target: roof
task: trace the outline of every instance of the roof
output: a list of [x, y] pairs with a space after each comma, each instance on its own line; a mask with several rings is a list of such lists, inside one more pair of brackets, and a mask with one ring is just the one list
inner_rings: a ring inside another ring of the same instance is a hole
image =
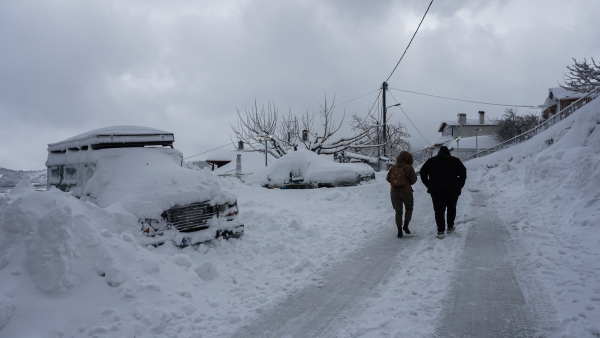
[[549, 92], [543, 104], [538, 106], [540, 108], [545, 108], [556, 105], [559, 100], [571, 100], [578, 99], [587, 94], [570, 91], [561, 87], [557, 87], [555, 88], [548, 88]]
[[[458, 121], [459, 120], [447, 120], [441, 122], [438, 132], [442, 131], [448, 127], [453, 126], [457, 126], [461, 125]], [[479, 119], [467, 119], [465, 124], [462, 125], [495, 125], [494, 124], [494, 123], [486, 119], [483, 124], [479, 123]]]
[[133, 146], [156, 145], [171, 146], [174, 141], [174, 134], [172, 133], [152, 128], [137, 126], [111, 126], [97, 129], [84, 133], [75, 136], [59, 142], [48, 144], [48, 151], [64, 151], [71, 148], [81, 149], [82, 147], [91, 146], [92, 149], [122, 147], [123, 146]]
[[570, 91], [561, 87], [556, 87], [558, 88], [549, 88], [549, 98], [551, 93], [554, 99], [555, 98], [559, 100], [566, 99], [575, 99], [583, 97], [586, 93], [581, 93]]

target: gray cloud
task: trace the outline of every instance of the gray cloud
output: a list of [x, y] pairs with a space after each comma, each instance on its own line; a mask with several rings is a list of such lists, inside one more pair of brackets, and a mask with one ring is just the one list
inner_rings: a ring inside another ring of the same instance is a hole
[[[88, 130], [110, 125], [133, 124], [165, 129], [176, 133], [176, 146], [187, 156], [229, 143], [230, 123], [235, 124], [237, 109], [274, 100], [282, 112], [302, 113], [317, 110], [325, 92], [340, 103], [377, 89], [388, 76], [404, 50], [430, 1], [252, 1], [233, 0], [229, 1], [25, 1], [0, 3], [0, 130], [5, 145], [0, 151], [0, 166], [16, 169], [42, 169], [46, 155], [46, 145]], [[600, 9], [599, 2], [592, 0], [557, 1], [502, 1], [434, 1], [429, 14], [404, 59], [390, 80], [390, 87], [471, 100], [518, 104], [540, 104], [549, 88], [557, 85], [571, 59], [596, 56], [600, 50], [600, 40], [596, 22]], [[487, 110], [491, 116], [500, 116], [504, 108], [455, 102], [392, 91], [417, 127], [430, 141], [436, 138], [439, 121], [454, 118], [460, 111], [474, 116], [478, 110]], [[347, 117], [354, 112], [364, 115], [375, 99], [376, 93], [338, 108], [339, 120], [345, 107]], [[416, 148], [426, 143], [399, 110], [394, 110], [393, 118], [407, 124]]]

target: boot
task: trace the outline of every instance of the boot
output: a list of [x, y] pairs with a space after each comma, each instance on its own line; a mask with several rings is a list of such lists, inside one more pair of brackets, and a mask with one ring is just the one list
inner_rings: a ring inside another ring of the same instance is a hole
[[400, 227], [398, 227], [398, 233], [397, 237], [400, 238], [404, 237], [403, 236], [402, 228]]
[[404, 224], [403, 229], [406, 234], [410, 234], [409, 227], [408, 229], [409, 221], [407, 220], [405, 220]]

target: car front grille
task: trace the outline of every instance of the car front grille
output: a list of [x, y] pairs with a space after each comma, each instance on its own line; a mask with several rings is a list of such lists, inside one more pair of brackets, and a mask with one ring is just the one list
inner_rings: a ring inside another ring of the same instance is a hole
[[184, 206], [176, 206], [164, 212], [162, 216], [166, 220], [168, 224], [174, 226], [179, 232], [193, 232], [209, 228], [210, 227], [206, 225], [208, 220], [217, 215], [218, 209], [215, 205], [214, 207], [206, 203], [194, 203]]

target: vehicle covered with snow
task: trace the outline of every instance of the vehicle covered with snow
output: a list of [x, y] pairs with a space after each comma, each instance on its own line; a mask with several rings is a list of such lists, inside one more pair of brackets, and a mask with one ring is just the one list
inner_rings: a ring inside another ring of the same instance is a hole
[[94, 130], [48, 146], [47, 170], [48, 188], [55, 187], [67, 192], [85, 201], [90, 201], [103, 208], [125, 209], [137, 217], [144, 233], [153, 238], [156, 234], [164, 235], [156, 241], [163, 241], [170, 236], [178, 243], [185, 245], [212, 239], [216, 236], [243, 233], [243, 227], [238, 218], [236, 197], [221, 190], [217, 177], [206, 171], [195, 171], [182, 166], [182, 153], [173, 148], [174, 137], [172, 133], [150, 128], [131, 126], [116, 126]]
[[268, 166], [256, 172], [245, 180], [247, 184], [254, 184], [258, 183], [267, 188], [279, 187], [284, 189], [353, 186], [358, 184], [362, 181], [367, 181], [375, 178], [375, 172], [369, 165], [362, 163], [336, 163], [327, 157], [308, 150], [297, 150], [289, 153], [276, 160]]

